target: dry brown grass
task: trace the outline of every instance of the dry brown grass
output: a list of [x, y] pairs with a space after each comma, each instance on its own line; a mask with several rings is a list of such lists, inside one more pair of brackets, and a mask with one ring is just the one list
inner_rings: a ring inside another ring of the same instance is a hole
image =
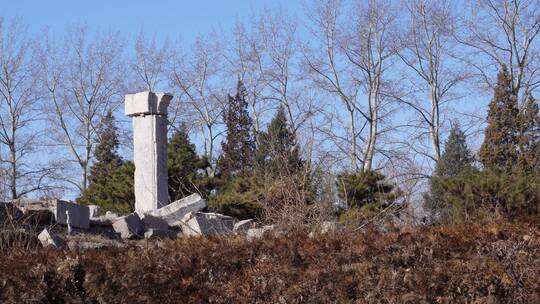
[[374, 231], [354, 232], [310, 238], [301, 233], [280, 235], [250, 242], [240, 237], [214, 238], [185, 238], [145, 248], [112, 248], [74, 252], [45, 249], [28, 251], [4, 250], [0, 252], [0, 303], [7, 303], [97, 303], [384, 303], [538, 303], [540, 299], [540, 218], [522, 218], [511, 221], [497, 221], [463, 225], [404, 230], [383, 234]]

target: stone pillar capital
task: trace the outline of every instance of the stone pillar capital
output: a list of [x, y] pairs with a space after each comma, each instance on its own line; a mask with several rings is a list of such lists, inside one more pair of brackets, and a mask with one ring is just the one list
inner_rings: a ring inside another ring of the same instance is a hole
[[163, 93], [159, 92], [157, 93], [149, 91], [146, 91], [133, 94], [127, 94], [125, 97], [125, 115], [128, 116], [151, 115], [167, 115], [167, 109], [170, 101], [173, 97], [173, 95], [168, 93]]

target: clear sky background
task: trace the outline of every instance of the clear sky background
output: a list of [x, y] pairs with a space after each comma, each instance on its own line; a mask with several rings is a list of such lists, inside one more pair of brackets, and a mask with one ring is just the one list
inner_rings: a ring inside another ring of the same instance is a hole
[[253, 12], [259, 12], [261, 9], [283, 7], [293, 15], [302, 11], [302, 0], [158, 0], [154, 1], [146, 0], [43, 0], [0, 0], [0, 16], [9, 19], [20, 16], [32, 33], [49, 27], [52, 34], [61, 36], [68, 27], [74, 24], [87, 24], [90, 30], [114, 31], [131, 38], [142, 30], [147, 33], [157, 33], [159, 39], [170, 38], [174, 40], [179, 37], [189, 44], [198, 33], [207, 33], [214, 27], [227, 29], [234, 24], [237, 17], [246, 18]]

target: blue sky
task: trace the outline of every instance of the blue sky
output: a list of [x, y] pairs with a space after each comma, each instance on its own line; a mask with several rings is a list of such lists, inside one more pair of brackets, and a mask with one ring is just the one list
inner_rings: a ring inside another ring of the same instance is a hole
[[60, 35], [72, 24], [86, 24], [92, 30], [117, 31], [129, 37], [138, 33], [143, 29], [146, 33], [157, 33], [160, 39], [168, 37], [174, 40], [180, 36], [188, 43], [199, 33], [207, 33], [214, 27], [230, 28], [235, 21], [237, 17], [244, 18], [249, 16], [251, 12], [256, 12], [266, 8], [284, 7], [292, 14], [301, 10], [302, 6], [302, 0], [176, 0], [160, 0], [154, 1], [130, 0], [94, 0], [90, 1], [66, 0], [0, 0], [0, 16], [10, 19], [14, 17], [20, 17], [32, 32], [49, 27], [52, 33]]

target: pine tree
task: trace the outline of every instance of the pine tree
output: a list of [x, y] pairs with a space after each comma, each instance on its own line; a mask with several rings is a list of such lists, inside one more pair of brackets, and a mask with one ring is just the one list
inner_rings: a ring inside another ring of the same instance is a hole
[[512, 171], [512, 169], [516, 164], [519, 155], [518, 146], [518, 126], [519, 122], [518, 115], [517, 97], [512, 88], [511, 79], [506, 67], [504, 65], [498, 76], [498, 79], [493, 98], [489, 106], [488, 119], [488, 125], [485, 131], [485, 138], [480, 150], [480, 158], [485, 168], [496, 170]]
[[520, 153], [517, 164], [517, 169], [524, 174], [540, 174], [540, 117], [538, 104], [531, 95], [527, 100], [519, 115], [519, 151]]
[[255, 152], [255, 142], [253, 134], [253, 129], [252, 120], [248, 112], [248, 104], [246, 100], [246, 90], [241, 80], [239, 80], [237, 86], [237, 94], [233, 97], [229, 95], [228, 101], [228, 107], [225, 113], [224, 118], [227, 130], [227, 135], [226, 139], [222, 144], [222, 154], [218, 162], [218, 171], [221, 176], [228, 179], [249, 174], [253, 168], [255, 159], [254, 150]]
[[429, 193], [425, 195], [424, 207], [431, 212], [432, 216], [441, 220], [446, 220], [450, 206], [445, 205], [443, 199], [444, 191], [441, 183], [441, 179], [450, 178], [456, 176], [465, 170], [472, 168], [472, 157], [466, 143], [466, 137], [464, 133], [457, 124], [453, 124], [450, 134], [445, 144], [445, 149], [440, 159], [437, 164], [433, 175], [430, 179], [430, 189]]
[[300, 169], [304, 167], [304, 162], [300, 156], [300, 152], [296, 143], [296, 138], [295, 133], [290, 131], [285, 113], [284, 107], [280, 107], [275, 116], [270, 123], [267, 132], [260, 133], [260, 144], [257, 150], [257, 162], [264, 172], [275, 176], [279, 175], [294, 174]]
[[77, 201], [81, 204], [93, 204], [101, 206], [103, 211], [112, 211], [126, 213], [133, 210], [134, 202], [134, 180], [133, 182], [134, 167], [133, 163], [123, 161], [117, 151], [119, 143], [113, 114], [110, 110], [102, 121], [99, 137], [99, 141], [94, 151], [96, 161], [91, 167], [89, 179], [89, 187], [83, 191]]
[[195, 146], [190, 142], [186, 126], [183, 123], [180, 128], [174, 133], [168, 144], [168, 175], [169, 193], [171, 200], [175, 201], [193, 193], [205, 190], [201, 184], [203, 177], [198, 173], [208, 167], [208, 162], [197, 155]]

